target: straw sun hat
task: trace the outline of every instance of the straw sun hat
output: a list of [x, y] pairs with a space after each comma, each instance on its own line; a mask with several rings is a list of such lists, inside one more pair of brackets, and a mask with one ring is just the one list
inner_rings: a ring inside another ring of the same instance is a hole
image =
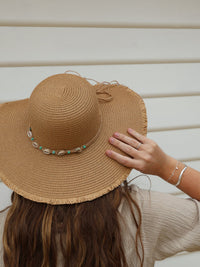
[[0, 108], [0, 178], [9, 188], [26, 198], [38, 202], [43, 202], [53, 204], [78, 203], [92, 200], [105, 194], [119, 186], [129, 175], [131, 169], [120, 164], [106, 155], [105, 150], [110, 149], [122, 155], [127, 155], [109, 143], [108, 139], [116, 131], [127, 135], [127, 128], [133, 128], [141, 134], [146, 135], [147, 129], [147, 119], [144, 101], [137, 93], [125, 86], [118, 83], [98, 82], [91, 84], [88, 79], [76, 74], [66, 73], [49, 76], [39, 83], [34, 89], [29, 98], [3, 103]]

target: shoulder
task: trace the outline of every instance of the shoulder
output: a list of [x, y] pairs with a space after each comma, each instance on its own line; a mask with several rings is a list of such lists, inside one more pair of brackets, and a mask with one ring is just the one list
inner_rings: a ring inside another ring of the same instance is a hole
[[173, 223], [178, 223], [184, 220], [187, 224], [186, 220], [191, 223], [196, 221], [199, 226], [200, 218], [200, 201], [197, 200], [190, 197], [185, 197], [185, 198], [168, 193], [150, 190], [142, 189], [135, 185], [133, 185], [131, 194], [136, 200], [140, 208], [144, 221], [149, 221], [153, 222], [156, 221], [156, 223], [160, 222], [163, 224], [168, 222]]
[[[131, 190], [130, 194], [133, 199], [138, 205], [142, 214], [147, 217], [156, 216], [163, 216], [163, 214], [178, 214], [182, 216], [187, 212], [191, 216], [195, 216], [200, 214], [200, 201], [198, 201], [189, 197], [185, 198], [184, 198], [167, 193], [156, 191], [151, 190], [143, 189], [138, 186], [134, 184], [130, 185]], [[122, 207], [126, 206], [124, 202], [122, 206]], [[200, 220], [200, 215], [199, 218]]]

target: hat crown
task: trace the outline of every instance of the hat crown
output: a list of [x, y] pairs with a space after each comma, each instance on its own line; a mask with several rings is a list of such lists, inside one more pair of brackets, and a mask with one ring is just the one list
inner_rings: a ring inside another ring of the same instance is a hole
[[29, 117], [29, 127], [31, 127], [36, 142], [44, 147], [51, 149], [73, 149], [89, 142], [97, 133], [101, 122], [99, 105], [96, 91], [90, 83], [85, 78], [72, 74], [58, 74], [48, 77], [37, 85], [30, 96], [28, 113]]

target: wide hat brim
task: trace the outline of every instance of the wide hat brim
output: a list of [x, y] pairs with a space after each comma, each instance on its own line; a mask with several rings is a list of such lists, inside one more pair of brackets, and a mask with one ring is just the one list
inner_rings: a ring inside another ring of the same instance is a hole
[[76, 153], [60, 157], [53, 155], [46, 155], [32, 146], [27, 134], [28, 125], [27, 114], [29, 98], [5, 103], [0, 107], [0, 123], [1, 127], [0, 136], [0, 178], [8, 187], [20, 195], [33, 201], [54, 204], [78, 203], [92, 200], [105, 194], [119, 186], [128, 176], [132, 169], [124, 166], [109, 157], [104, 153], [108, 148], [122, 155], [127, 156], [127, 154], [110, 144], [108, 139], [113, 133], [117, 131], [129, 136], [126, 129], [131, 128], [146, 136], [147, 131], [147, 117], [145, 105], [143, 99], [134, 91], [123, 85], [120, 84], [115, 86], [108, 86], [109, 91], [113, 98], [111, 102], [103, 102], [99, 103], [102, 116], [102, 126], [100, 134], [96, 141], [80, 153]]

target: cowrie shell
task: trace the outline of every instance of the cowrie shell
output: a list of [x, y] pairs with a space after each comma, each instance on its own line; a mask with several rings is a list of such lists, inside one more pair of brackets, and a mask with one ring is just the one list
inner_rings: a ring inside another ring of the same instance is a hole
[[44, 149], [43, 152], [45, 154], [50, 154], [51, 153], [50, 149]]
[[79, 147], [78, 147], [74, 150], [77, 152], [81, 152], [81, 148]]
[[32, 132], [30, 131], [27, 132], [28, 137], [32, 137]]
[[33, 147], [38, 148], [38, 146], [39, 146], [37, 142], [32, 142]]
[[67, 153], [63, 150], [60, 151], [56, 154], [60, 156], [61, 156], [66, 154]]

